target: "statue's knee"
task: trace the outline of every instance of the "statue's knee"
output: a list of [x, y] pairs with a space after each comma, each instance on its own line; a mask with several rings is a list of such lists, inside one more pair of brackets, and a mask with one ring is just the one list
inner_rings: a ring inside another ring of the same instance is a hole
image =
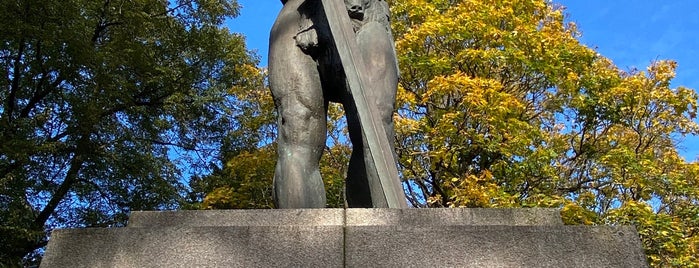
[[280, 113], [282, 120], [281, 124], [285, 127], [301, 128], [308, 127], [308, 124], [313, 121], [318, 120], [319, 116], [317, 111], [312, 111], [314, 110], [299, 108], [301, 109], [296, 109]]
[[316, 146], [324, 142], [325, 130], [326, 126], [323, 106], [303, 104], [298, 102], [288, 103], [288, 104], [278, 111], [279, 115], [279, 134], [283, 136], [286, 141], [295, 144], [303, 144]]

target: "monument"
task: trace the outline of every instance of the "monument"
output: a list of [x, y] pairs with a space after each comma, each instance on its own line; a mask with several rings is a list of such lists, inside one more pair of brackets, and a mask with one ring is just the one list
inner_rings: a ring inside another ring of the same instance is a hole
[[349, 165], [346, 183], [346, 199], [349, 207], [378, 207], [407, 208], [405, 196], [399, 179], [394, 156], [392, 117], [398, 78], [398, 69], [390, 27], [388, 4], [383, 0], [345, 0], [344, 5], [335, 0], [310, 1], [298, 0], [281, 0], [284, 5], [270, 33], [269, 74], [270, 86], [278, 113], [278, 158], [274, 179], [274, 191], [275, 203], [278, 208], [325, 208], [325, 191], [319, 170], [319, 162], [326, 140], [326, 113], [329, 101], [341, 103], [345, 108], [353, 150]]
[[[648, 267], [637, 231], [631, 226], [565, 226], [556, 209], [393, 209], [405, 207], [405, 200], [393, 158], [391, 116], [398, 74], [388, 21], [387, 3], [382, 0], [346, 0], [344, 6], [336, 0], [281, 0], [285, 5], [276, 22], [270, 38], [270, 80], [279, 115], [279, 163], [274, 177], [277, 207], [297, 209], [133, 212], [125, 228], [93, 228], [54, 230], [40, 267], [426, 267], [433, 266], [456, 267]], [[354, 207], [379, 207], [383, 208], [313, 209], [325, 206], [325, 194], [317, 165], [325, 139], [325, 110], [329, 101], [336, 101], [345, 105], [354, 149], [348, 179], [348, 204]]]
[[40, 267], [92, 268], [97, 267], [357, 267], [609, 267], [637, 268], [648, 267], [636, 230], [629, 226], [564, 226], [557, 209], [471, 209], [465, 208], [443, 209], [293, 209], [132, 212], [128, 226], [121, 228], [93, 228], [54, 230]]

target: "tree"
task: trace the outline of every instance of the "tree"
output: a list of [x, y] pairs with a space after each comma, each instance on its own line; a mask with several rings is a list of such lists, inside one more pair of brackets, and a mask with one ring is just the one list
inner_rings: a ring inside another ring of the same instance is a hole
[[67, 1], [47, 0], [1, 1], [0, 28], [0, 160], [0, 265], [17, 265], [24, 258], [25, 264], [36, 261], [36, 250], [47, 244], [47, 233], [56, 227], [123, 226], [129, 211], [176, 208], [186, 190], [183, 180], [186, 175], [208, 169], [223, 139], [237, 124], [231, 120], [227, 90], [235, 85], [246, 85], [257, 60], [246, 51], [243, 37], [220, 27], [225, 18], [237, 15], [238, 7], [236, 1], [216, 0], [184, 0], [170, 1], [148, 0], [71, 0]]
[[193, 178], [190, 182], [191, 193], [188, 206], [193, 209], [219, 209], [272, 208], [272, 179], [274, 171], [276, 148], [272, 142], [276, 131], [274, 105], [270, 92], [266, 85], [266, 72], [255, 67], [256, 76], [251, 76], [247, 84], [233, 87], [228, 91], [233, 101], [233, 119], [237, 124], [235, 129], [224, 138], [218, 157], [225, 166], [216, 169], [210, 174]]
[[699, 128], [696, 122], [697, 94], [691, 89], [669, 87], [677, 64], [671, 61], [656, 61], [645, 71], [621, 71], [602, 55], [579, 43], [575, 25], [564, 21], [564, 8], [547, 1], [451, 0], [393, 0], [392, 5], [394, 33], [402, 75], [398, 96], [398, 113], [395, 118], [400, 165], [410, 201], [417, 207], [520, 207], [539, 206], [560, 208], [565, 222], [569, 224], [633, 224], [637, 226], [652, 266], [698, 267], [699, 180], [696, 162], [687, 162], [679, 156], [677, 149], [682, 135], [697, 135]]
[[[273, 208], [272, 183], [276, 161], [276, 144], [274, 140], [276, 133], [276, 115], [271, 93], [266, 82], [266, 72], [260, 71], [254, 86], [234, 87], [230, 93], [236, 99], [234, 120], [240, 124], [234, 134], [229, 136], [229, 142], [225, 142], [219, 156], [220, 161], [226, 165], [221, 169], [217, 169], [210, 175], [195, 178], [191, 181], [192, 195], [189, 206], [194, 209], [230, 209]], [[350, 152], [347, 135], [346, 122], [343, 118], [344, 112], [339, 104], [330, 104], [328, 111], [328, 119], [327, 126], [329, 137], [320, 165], [328, 200], [327, 207], [344, 207], [344, 183]]]

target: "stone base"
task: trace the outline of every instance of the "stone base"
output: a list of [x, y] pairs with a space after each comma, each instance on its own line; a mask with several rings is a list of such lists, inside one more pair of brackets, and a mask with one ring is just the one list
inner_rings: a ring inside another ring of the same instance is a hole
[[291, 210], [256, 210], [133, 212], [127, 227], [107, 229], [95, 228], [54, 230], [40, 267], [635, 267], [647, 267], [640, 241], [634, 227], [590, 226], [564, 226], [556, 210], [545, 209], [295, 209]]
[[286, 226], [264, 227], [241, 227], [131, 228], [58, 230], [53, 232], [41, 267], [159, 267], [341, 267], [343, 259], [343, 231], [341, 226]]
[[589, 226], [529, 226], [475, 225], [473, 226], [443, 226], [439, 228], [400, 226], [378, 226], [346, 227], [346, 267], [425, 267], [591, 267], [648, 267], [635, 229], [631, 227]]

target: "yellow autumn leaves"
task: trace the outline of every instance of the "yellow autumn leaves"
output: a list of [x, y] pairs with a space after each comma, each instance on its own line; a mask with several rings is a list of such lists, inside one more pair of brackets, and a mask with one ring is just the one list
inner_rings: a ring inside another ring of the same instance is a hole
[[[559, 209], [566, 224], [635, 224], [639, 231], [652, 267], [697, 267], [699, 262], [699, 164], [683, 159], [678, 152], [682, 135], [696, 135], [699, 131], [696, 121], [697, 95], [693, 89], [671, 86], [678, 63], [669, 60], [653, 62], [646, 70], [621, 70], [610, 60], [578, 42], [579, 34], [575, 25], [564, 20], [565, 10], [553, 2], [535, 0], [391, 0], [392, 20], [401, 73], [395, 117], [397, 155], [409, 202], [417, 207], [552, 207]], [[329, 139], [321, 164], [331, 206], [343, 206], [342, 186], [349, 150], [341, 108], [331, 105], [329, 113]], [[237, 168], [241, 172], [223, 171], [237, 177], [232, 190], [222, 189], [211, 193], [208, 201], [231, 205], [269, 205], [258, 196], [229, 200], [245, 191], [269, 191], [268, 184], [253, 184], [250, 178], [269, 182], [273, 162], [254, 161], [270, 168], [260, 169], [229, 162], [227, 169]], [[252, 105], [266, 112], [258, 113], [247, 112], [242, 120], [255, 129], [272, 123], [268, 116], [272, 106], [268, 104]], [[269, 102], [269, 96], [239, 89], [233, 93], [242, 100]], [[269, 156], [267, 147], [232, 157], [230, 161], [253, 164], [240, 158]], [[265, 171], [252, 177], [243, 173]], [[246, 198], [258, 198], [251, 204]]]
[[699, 191], [696, 162], [688, 162], [679, 155], [678, 148], [682, 135], [696, 135], [699, 131], [696, 121], [697, 95], [693, 89], [670, 86], [678, 64], [672, 61], [656, 61], [645, 70], [621, 71], [608, 59], [576, 41], [579, 34], [574, 24], [564, 21], [564, 9], [549, 1], [462, 0], [393, 0], [393, 22], [402, 74], [396, 119], [398, 153], [410, 200], [417, 206], [519, 207], [544, 206], [561, 208], [564, 219], [568, 224], [637, 224], [652, 266], [690, 267], [697, 265], [696, 249], [699, 242]]

